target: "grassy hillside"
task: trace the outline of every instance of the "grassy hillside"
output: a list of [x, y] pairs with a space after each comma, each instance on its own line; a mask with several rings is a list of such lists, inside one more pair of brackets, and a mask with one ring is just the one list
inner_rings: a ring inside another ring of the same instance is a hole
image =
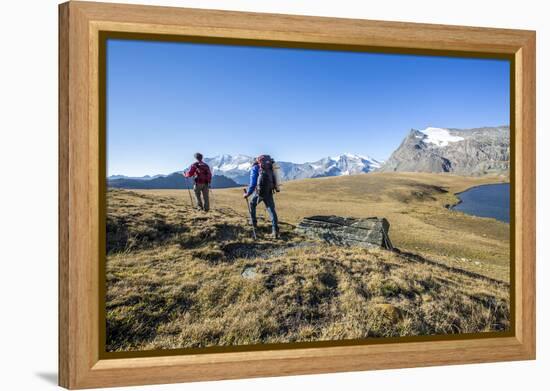
[[[291, 225], [303, 214], [330, 213], [359, 216], [360, 209], [354, 205], [363, 203], [363, 215], [381, 215], [381, 209], [366, 209], [366, 205], [375, 198], [387, 208], [392, 202], [409, 204], [421, 216], [410, 220], [417, 224], [429, 209], [423, 204], [442, 202], [450, 195], [429, 189], [422, 190], [426, 195], [411, 195], [406, 184], [385, 194], [370, 189], [366, 181], [363, 193], [341, 191], [349, 179], [343, 179], [338, 186], [331, 180], [302, 181], [310, 188], [299, 190], [299, 183], [286, 185], [278, 200], [282, 221], [282, 239], [275, 241], [267, 239], [269, 223], [261, 220], [260, 240], [253, 241], [246, 220], [245, 204], [238, 191], [217, 191], [214, 195], [214, 210], [206, 214], [190, 209], [188, 195], [180, 192], [109, 190], [107, 225], [107, 351], [119, 351], [265, 343], [458, 333], [508, 330], [509, 326], [509, 284], [434, 263], [383, 250], [330, 246], [298, 236]], [[391, 234], [395, 245], [401, 246], [395, 217], [408, 214], [395, 212], [388, 220], [393, 224]], [[315, 210], [315, 202], [308, 199], [318, 185], [322, 190], [317, 193], [323, 197]], [[358, 176], [362, 182], [367, 176]]]
[[[310, 179], [285, 183], [282, 192], [276, 195], [277, 208], [280, 218], [291, 224], [296, 224], [305, 216], [320, 214], [332, 214], [354, 217], [367, 217], [371, 216], [386, 217], [391, 224], [390, 235], [393, 244], [402, 250], [422, 255], [447, 265], [464, 269], [504, 281], [509, 281], [509, 225], [494, 219], [471, 216], [461, 212], [449, 210], [444, 206], [455, 204], [459, 200], [454, 194], [476, 185], [508, 181], [502, 177], [466, 177], [444, 174], [410, 173], [373, 173], [364, 175]], [[246, 206], [243, 202], [241, 189], [213, 190], [214, 205], [221, 208], [228, 208], [246, 213]], [[184, 191], [156, 190], [149, 194], [172, 196], [189, 203], [188, 195]], [[266, 213], [261, 205], [258, 213]]]

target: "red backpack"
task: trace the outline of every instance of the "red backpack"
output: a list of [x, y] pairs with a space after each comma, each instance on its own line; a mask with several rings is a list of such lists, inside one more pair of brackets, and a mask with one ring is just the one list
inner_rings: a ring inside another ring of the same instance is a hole
[[195, 183], [200, 184], [207, 184], [211, 182], [212, 176], [209, 166], [205, 163], [201, 161], [202, 162], [198, 162], [194, 163], [194, 164], [196, 171], [195, 179]]

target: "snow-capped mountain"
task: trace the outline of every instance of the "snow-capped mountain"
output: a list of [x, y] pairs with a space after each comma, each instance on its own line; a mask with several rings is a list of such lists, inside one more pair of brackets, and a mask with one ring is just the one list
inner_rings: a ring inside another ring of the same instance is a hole
[[[283, 181], [330, 176], [351, 175], [366, 173], [379, 168], [383, 162], [377, 160], [369, 157], [355, 154], [347, 153], [332, 157], [326, 157], [314, 162], [298, 163], [276, 161], [280, 168], [281, 177]], [[204, 162], [209, 165], [214, 176], [225, 177], [230, 179], [239, 184], [248, 184], [249, 180], [250, 170], [254, 161], [253, 157], [241, 154], [237, 155], [231, 155], [226, 154], [208, 158], [204, 158]], [[178, 171], [169, 175], [160, 175], [129, 178], [121, 175], [115, 175], [108, 177], [109, 184], [125, 183], [129, 180], [134, 181], [139, 181], [141, 186], [145, 185], [140, 182], [154, 180], [161, 181], [165, 178], [175, 174], [180, 174], [184, 171]]]
[[249, 156], [239, 154], [234, 156], [225, 154], [209, 158], [204, 158], [204, 162], [209, 165], [213, 173], [219, 175], [223, 175], [236, 181], [237, 183], [244, 184], [248, 183], [250, 169], [253, 163], [253, 158]]
[[379, 171], [439, 172], [450, 172], [463, 175], [507, 174], [509, 169], [510, 151], [510, 130], [508, 126], [467, 129], [458, 129], [429, 127], [423, 130], [412, 129], [399, 146], [382, 166]]
[[382, 163], [370, 157], [347, 153], [332, 157], [326, 157], [314, 162], [310, 162], [301, 164], [296, 164], [283, 162], [279, 162], [283, 180], [301, 179], [306, 178], [332, 176], [351, 175], [365, 173], [369, 172], [380, 167]]
[[234, 156], [226, 154], [222, 154], [212, 158], [205, 158], [204, 161], [210, 165], [211, 169], [216, 170], [224, 171], [239, 170], [249, 170], [252, 164], [253, 158], [249, 156], [245, 155], [236, 155]]
[[380, 167], [382, 162], [379, 161], [368, 156], [364, 156], [347, 153], [330, 159], [329, 165], [332, 169], [336, 169], [339, 175], [350, 175], [370, 172], [371, 171]]
[[[281, 161], [277, 161], [280, 168], [281, 177], [284, 181], [298, 179], [330, 176], [351, 175], [369, 172], [380, 167], [381, 162], [367, 156], [347, 153], [333, 157], [326, 157], [314, 162], [300, 163], [296, 163]], [[213, 172], [230, 178], [234, 180], [238, 183], [247, 184], [249, 179], [249, 172], [253, 162], [253, 157], [242, 155], [230, 156], [232, 155], [222, 155], [211, 158], [206, 158], [205, 162], [211, 166]]]

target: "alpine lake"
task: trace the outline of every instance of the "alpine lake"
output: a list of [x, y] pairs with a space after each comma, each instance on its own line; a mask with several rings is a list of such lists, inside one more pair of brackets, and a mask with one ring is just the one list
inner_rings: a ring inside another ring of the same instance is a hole
[[502, 183], [500, 184], [492, 184], [477, 186], [457, 194], [461, 202], [453, 207], [453, 209], [464, 213], [481, 217], [486, 217], [493, 218], [508, 223], [510, 222], [510, 183]]

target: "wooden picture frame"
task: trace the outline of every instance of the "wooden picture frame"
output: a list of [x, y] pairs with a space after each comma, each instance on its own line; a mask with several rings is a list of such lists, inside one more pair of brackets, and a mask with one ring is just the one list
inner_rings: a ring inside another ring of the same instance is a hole
[[[59, 6], [59, 384], [69, 389], [303, 374], [533, 359], [535, 355], [535, 32], [531, 31], [283, 15], [70, 1]], [[100, 38], [105, 31], [120, 34], [139, 34], [197, 41], [249, 42], [257, 45], [431, 54], [440, 55], [488, 57], [500, 56], [512, 60], [512, 90], [511, 135], [514, 147], [512, 158], [514, 169], [513, 208], [514, 230], [511, 235], [513, 254], [511, 289], [513, 332], [498, 338], [435, 339], [428, 342], [392, 340], [388, 343], [346, 344], [326, 347], [282, 348], [268, 350], [105, 359], [100, 352], [100, 323], [103, 318], [98, 303], [101, 267], [98, 261], [104, 245], [100, 231], [105, 224], [100, 214], [101, 193], [104, 189], [104, 141], [100, 136], [100, 124], [105, 114], [99, 98], [103, 91], [99, 82], [101, 49]]]

